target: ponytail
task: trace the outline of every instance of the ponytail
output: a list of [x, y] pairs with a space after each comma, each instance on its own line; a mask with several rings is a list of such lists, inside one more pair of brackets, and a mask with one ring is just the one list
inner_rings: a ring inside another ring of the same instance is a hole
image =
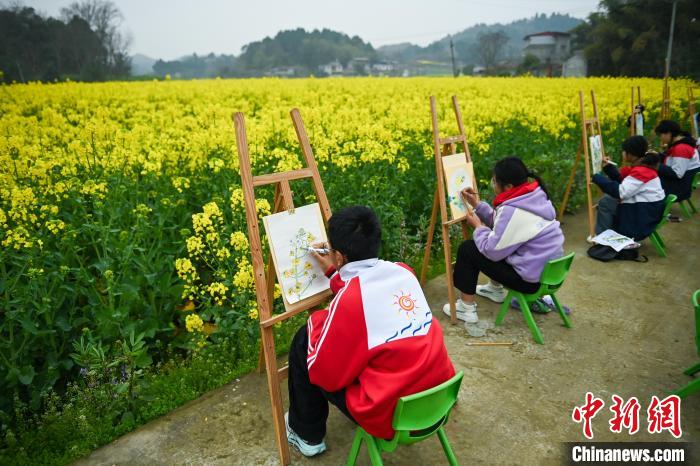
[[517, 186], [527, 182], [529, 177], [538, 182], [539, 186], [548, 198], [550, 197], [547, 189], [543, 181], [534, 173], [529, 170], [520, 158], [513, 156], [509, 156], [498, 161], [495, 165], [493, 170], [493, 174], [496, 181], [500, 186], [504, 186], [508, 185]]
[[528, 171], [527, 176], [537, 181], [539, 186], [545, 194], [548, 199], [550, 198], [548, 190], [545, 184], [541, 178], [536, 174], [534, 172]]
[[660, 164], [661, 160], [661, 156], [658, 152], [652, 151], [647, 151], [642, 158], [640, 162], [643, 165], [652, 168], [656, 168]]

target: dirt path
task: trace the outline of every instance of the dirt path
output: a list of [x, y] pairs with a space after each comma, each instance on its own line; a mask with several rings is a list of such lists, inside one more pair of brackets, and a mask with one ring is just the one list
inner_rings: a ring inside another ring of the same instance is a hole
[[[694, 347], [693, 314], [689, 302], [692, 291], [700, 287], [700, 213], [692, 219], [664, 227], [669, 257], [659, 258], [649, 243], [642, 248], [651, 260], [646, 264], [619, 262], [603, 264], [585, 257], [585, 216], [566, 217], [567, 249], [577, 253], [569, 280], [559, 294], [562, 303], [572, 308], [573, 329], [564, 329], [557, 314], [535, 316], [547, 344], [535, 345], [520, 313], [510, 312], [502, 326], [481, 339], [470, 339], [462, 326], [452, 326], [439, 313], [454, 366], [465, 373], [459, 402], [446, 429], [457, 456], [462, 464], [563, 464], [563, 442], [583, 440], [581, 426], [571, 421], [572, 406], [582, 404], [587, 390], [606, 401], [606, 408], [593, 421], [596, 441], [672, 441], [671, 434], [611, 434], [608, 429], [610, 397], [614, 393], [626, 398], [636, 395], [642, 406], [640, 417], [642, 430], [646, 429], [646, 409], [651, 395], [666, 396], [666, 392], [690, 380], [681, 371], [699, 360]], [[173, 464], [272, 465], [277, 462], [264, 375], [252, 374], [210, 393], [96, 451], [76, 465], [169, 465]], [[294, 464], [343, 465], [355, 431], [350, 422], [332, 409], [327, 440], [328, 452], [310, 461], [293, 451]], [[432, 439], [385, 456], [386, 464], [405, 465], [446, 464], [438, 442]], [[700, 394], [684, 400], [682, 407], [683, 441], [700, 441]], [[439, 277], [428, 284], [426, 291], [433, 310], [438, 310], [446, 299], [445, 277]], [[480, 299], [479, 312], [482, 320], [494, 321], [497, 305]], [[515, 341], [512, 347], [467, 347], [466, 341]], [[358, 465], [370, 464], [363, 448]]]

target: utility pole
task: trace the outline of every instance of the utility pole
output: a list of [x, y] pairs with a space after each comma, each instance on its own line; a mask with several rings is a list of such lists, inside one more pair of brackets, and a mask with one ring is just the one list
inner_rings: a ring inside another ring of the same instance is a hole
[[675, 21], [677, 4], [677, 0], [673, 0], [671, 20], [669, 35], [669, 39], [666, 58], [665, 61], [664, 82], [663, 91], [663, 98], [661, 112], [661, 119], [670, 119], [671, 115], [670, 106], [670, 89], [668, 83], [670, 72], [670, 63], [671, 59], [673, 38], [675, 26]]
[[455, 59], [454, 52], [454, 45], [452, 39], [450, 39], [450, 43], [451, 59], [452, 63], [453, 77], [457, 77], [458, 76], [458, 72], [457, 72]]
[[665, 73], [664, 75], [665, 79], [668, 79], [670, 72], [670, 63], [672, 51], [672, 46], [674, 33], [676, 13], [677, 4], [677, 0], [673, 1], [671, 21], [669, 35], [669, 39], [666, 58], [665, 63]]

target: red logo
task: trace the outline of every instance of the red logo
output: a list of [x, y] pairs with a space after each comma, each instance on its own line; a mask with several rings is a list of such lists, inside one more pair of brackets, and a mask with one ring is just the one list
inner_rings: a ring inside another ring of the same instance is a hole
[[676, 395], [670, 395], [660, 401], [658, 397], [653, 396], [647, 411], [648, 419], [648, 433], [660, 433], [665, 430], [669, 431], [675, 438], [681, 438], [682, 432], [680, 422], [680, 398]]
[[575, 407], [572, 414], [572, 418], [575, 422], [579, 423], [583, 422], [583, 432], [587, 439], [593, 439], [592, 424], [592, 420], [603, 407], [605, 403], [600, 398], [596, 398], [591, 392], [586, 392], [586, 403], [580, 407]]
[[[666, 430], [676, 438], [682, 437], [680, 406], [682, 400], [676, 395], [670, 395], [661, 400], [656, 396], [652, 396], [647, 409], [647, 430], [650, 434], [661, 433]], [[640, 428], [639, 414], [641, 409], [641, 405], [636, 397], [631, 397], [626, 401], [620, 396], [612, 394], [612, 404], [609, 409], [614, 414], [608, 423], [611, 432], [620, 433], [626, 429], [630, 435], [636, 434]], [[592, 421], [605, 405], [603, 400], [594, 396], [591, 392], [587, 392], [584, 405], [575, 406], [572, 413], [572, 420], [577, 423], [583, 423], [583, 434], [588, 439], [594, 439]]]

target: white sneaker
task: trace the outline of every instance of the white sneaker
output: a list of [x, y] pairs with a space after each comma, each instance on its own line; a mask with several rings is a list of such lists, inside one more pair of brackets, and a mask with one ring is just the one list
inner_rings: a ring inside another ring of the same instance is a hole
[[501, 284], [497, 285], [489, 281], [486, 285], [476, 285], [476, 294], [487, 298], [497, 303], [503, 303], [507, 295], [507, 291]]
[[[467, 323], [475, 323], [479, 321], [476, 309], [477, 308], [476, 303], [469, 304], [465, 303], [460, 299], [457, 299], [456, 304], [456, 315], [457, 319], [461, 320]], [[451, 313], [450, 304], [448, 303], [443, 306], [443, 311], [446, 315], [451, 317]]]
[[318, 444], [311, 444], [305, 441], [292, 430], [289, 425], [288, 418], [289, 413], [287, 411], [284, 416], [285, 420], [286, 431], [287, 439], [290, 445], [294, 446], [301, 454], [307, 457], [315, 456], [326, 451], [326, 445], [324, 441]]

